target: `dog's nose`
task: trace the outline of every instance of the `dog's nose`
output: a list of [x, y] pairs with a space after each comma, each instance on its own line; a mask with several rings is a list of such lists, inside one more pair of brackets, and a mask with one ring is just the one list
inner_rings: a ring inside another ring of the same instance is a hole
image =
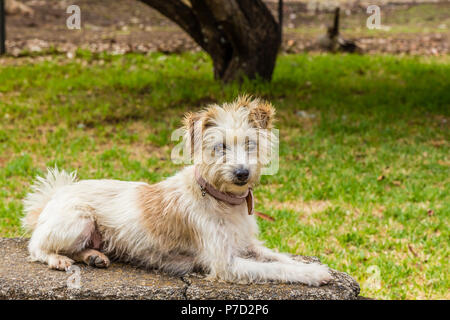
[[249, 171], [248, 169], [244, 169], [240, 168], [242, 169], [236, 169], [234, 173], [238, 180], [242, 182], [247, 181], [247, 180], [249, 176]]

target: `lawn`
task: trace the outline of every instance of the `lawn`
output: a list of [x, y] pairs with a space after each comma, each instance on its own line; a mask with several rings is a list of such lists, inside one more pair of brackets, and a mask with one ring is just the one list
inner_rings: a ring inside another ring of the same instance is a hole
[[21, 203], [35, 175], [44, 173], [46, 167], [55, 165], [68, 170], [77, 170], [81, 178], [108, 178], [156, 182], [181, 169], [170, 161], [171, 148], [178, 142], [170, 142], [171, 132], [178, 127], [184, 112], [201, 108], [209, 103], [228, 101], [244, 91], [272, 100], [278, 111], [277, 127], [280, 131], [280, 170], [275, 176], [264, 176], [256, 192], [256, 208], [273, 216], [276, 222], [260, 220], [261, 236], [269, 247], [297, 254], [317, 256], [331, 267], [351, 274], [361, 285], [361, 295], [381, 299], [449, 299], [449, 223], [450, 207], [449, 184], [450, 57], [430, 58], [408, 57], [336, 55], [284, 55], [279, 57], [272, 83], [248, 82], [223, 86], [213, 80], [210, 59], [203, 54], [164, 55], [160, 54], [113, 56], [79, 51], [74, 59], [58, 56], [4, 58], [0, 67], [0, 234], [4, 237], [24, 236], [19, 224], [22, 207]]

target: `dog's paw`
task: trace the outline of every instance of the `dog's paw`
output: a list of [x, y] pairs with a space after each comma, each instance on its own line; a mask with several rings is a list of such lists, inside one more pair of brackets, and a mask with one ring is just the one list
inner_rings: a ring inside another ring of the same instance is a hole
[[329, 283], [332, 279], [329, 269], [326, 265], [315, 263], [305, 264], [302, 268], [302, 272], [304, 278], [300, 281], [312, 286], [320, 286]]
[[96, 254], [89, 255], [87, 258], [87, 264], [90, 266], [100, 268], [106, 268], [110, 265], [110, 261], [108, 258], [108, 257], [101, 253], [94, 253]]
[[65, 256], [59, 255], [54, 255], [50, 256], [48, 261], [48, 265], [50, 269], [60, 270], [64, 271], [69, 269], [68, 268], [75, 262], [73, 260]]

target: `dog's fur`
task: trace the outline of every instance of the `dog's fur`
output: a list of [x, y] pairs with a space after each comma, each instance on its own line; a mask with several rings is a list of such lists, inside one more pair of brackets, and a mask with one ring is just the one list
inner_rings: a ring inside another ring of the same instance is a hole
[[[315, 263], [307, 264], [294, 261], [288, 255], [277, 253], [265, 247], [257, 240], [258, 228], [254, 215], [248, 215], [246, 204], [232, 205], [219, 201], [209, 195], [203, 195], [194, 175], [194, 166], [190, 165], [165, 181], [152, 185], [138, 182], [128, 182], [113, 180], [77, 180], [74, 173], [69, 174], [56, 168], [50, 170], [45, 178], [38, 178], [31, 192], [24, 201], [26, 215], [23, 219], [24, 228], [34, 231], [28, 246], [32, 260], [44, 262], [51, 268], [62, 270], [67, 269], [75, 260], [99, 267], [108, 267], [110, 256], [151, 268], [155, 267], [172, 274], [182, 275], [198, 269], [207, 273], [209, 278], [242, 283], [267, 281], [298, 282], [316, 286], [331, 280], [327, 266]], [[268, 102], [242, 97], [232, 103], [221, 106], [214, 105], [200, 112], [188, 114], [184, 120], [185, 140], [194, 155], [202, 154], [208, 160], [196, 165], [203, 178], [220, 191], [238, 195], [244, 193], [258, 182], [264, 158], [252, 163], [245, 162], [245, 155], [254, 152], [248, 148], [248, 137], [254, 136], [259, 131], [264, 131], [258, 143], [259, 148], [272, 137], [270, 131], [275, 110]], [[237, 167], [248, 169], [250, 174], [244, 185], [236, 184], [234, 173]], [[92, 244], [96, 234], [100, 234], [103, 242], [102, 249], [93, 249]], [[224, 135], [236, 143], [218, 150], [216, 146], [222, 142]], [[227, 157], [231, 150], [237, 157], [232, 161]]]

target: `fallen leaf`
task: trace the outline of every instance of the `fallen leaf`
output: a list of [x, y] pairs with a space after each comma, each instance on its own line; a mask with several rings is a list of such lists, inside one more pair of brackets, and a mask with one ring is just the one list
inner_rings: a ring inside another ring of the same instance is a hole
[[411, 244], [408, 244], [408, 248], [412, 254], [416, 257], [418, 257], [418, 255], [414, 250]]
[[446, 141], [444, 140], [433, 140], [429, 143], [435, 147], [440, 147], [446, 144]]
[[265, 220], [273, 222], [274, 221], [276, 220], [272, 217], [268, 215], [261, 212], [255, 211], [255, 215]]

